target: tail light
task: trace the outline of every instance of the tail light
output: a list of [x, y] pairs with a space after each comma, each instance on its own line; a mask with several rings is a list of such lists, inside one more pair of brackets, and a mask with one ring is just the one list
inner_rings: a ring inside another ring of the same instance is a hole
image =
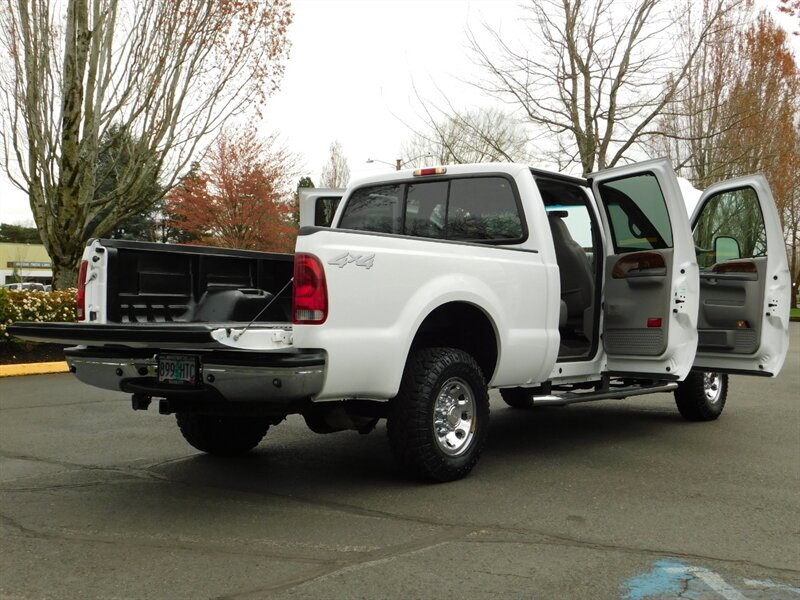
[[323, 324], [327, 318], [328, 310], [327, 285], [323, 265], [317, 257], [311, 254], [299, 253], [295, 255], [294, 269], [293, 300], [292, 314], [294, 324]]
[[81, 262], [79, 271], [78, 280], [77, 305], [77, 315], [79, 321], [84, 321], [86, 317], [85, 308], [85, 289], [88, 265], [88, 261], [85, 260]]

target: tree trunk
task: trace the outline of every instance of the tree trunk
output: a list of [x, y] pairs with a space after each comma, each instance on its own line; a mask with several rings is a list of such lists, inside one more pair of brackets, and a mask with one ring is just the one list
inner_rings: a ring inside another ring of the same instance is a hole
[[790, 259], [790, 287], [791, 291], [790, 308], [797, 308], [798, 306], [797, 300], [798, 290], [798, 264], [797, 266], [798, 250], [796, 241], [793, 241]]
[[77, 284], [79, 265], [78, 261], [62, 261], [53, 259], [53, 290], [63, 290], [69, 288], [76, 288]]

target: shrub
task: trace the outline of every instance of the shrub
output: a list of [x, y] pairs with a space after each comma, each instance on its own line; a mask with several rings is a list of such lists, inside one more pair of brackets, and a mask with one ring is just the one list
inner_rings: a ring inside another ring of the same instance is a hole
[[59, 322], [72, 322], [77, 321], [77, 289], [73, 288], [61, 291], [45, 292], [30, 290], [10, 290], [0, 288], [0, 341], [8, 341], [12, 338], [7, 331], [7, 326], [16, 321]]

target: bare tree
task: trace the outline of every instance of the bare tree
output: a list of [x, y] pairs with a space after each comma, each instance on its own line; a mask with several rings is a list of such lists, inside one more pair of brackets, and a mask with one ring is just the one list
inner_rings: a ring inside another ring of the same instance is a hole
[[346, 187], [350, 179], [350, 170], [342, 146], [338, 140], [332, 143], [330, 147], [329, 161], [322, 168], [320, 183], [321, 187], [338, 188]]
[[[702, 189], [715, 182], [731, 176], [736, 165], [738, 151], [729, 147], [729, 143], [737, 138], [749, 117], [753, 117], [752, 109], [731, 100], [732, 88], [739, 86], [744, 72], [749, 69], [747, 60], [742, 54], [739, 41], [744, 35], [750, 15], [746, 10], [732, 11], [720, 20], [720, 26], [708, 36], [688, 70], [682, 86], [677, 89], [673, 99], [657, 119], [657, 134], [652, 138], [655, 153], [668, 155], [676, 166], [676, 170]], [[703, 0], [694, 7], [698, 12], [687, 11], [679, 25], [681, 33], [674, 51], [684, 56], [695, 46], [699, 28], [706, 19], [714, 0]]]
[[[650, 134], [655, 120], [683, 85], [692, 62], [708, 36], [720, 25], [720, 19], [733, 7], [747, 0], [715, 0], [688, 55], [678, 60], [673, 50], [676, 17], [665, 0], [637, 0], [624, 10], [612, 0], [530, 0], [526, 7], [526, 38], [518, 47], [496, 31], [488, 29], [492, 42], [484, 46], [473, 32], [469, 34], [469, 43], [478, 63], [488, 74], [474, 85], [518, 108], [538, 132], [548, 136], [544, 143], [555, 144], [550, 154], [562, 169], [578, 164], [584, 173], [616, 165], [637, 145]], [[681, 6], [689, 7], [693, 3], [686, 1]]]
[[411, 138], [402, 146], [402, 156], [409, 157], [408, 162], [418, 165], [425, 163], [452, 164], [491, 162], [526, 161], [528, 140], [524, 130], [509, 114], [496, 107], [459, 111], [447, 102], [445, 108], [435, 108], [433, 104], [420, 101], [424, 111], [423, 127], [416, 129]]
[[704, 58], [691, 68], [686, 87], [680, 90], [672, 108], [661, 117], [662, 128], [669, 140], [664, 148], [683, 174], [701, 189], [723, 179], [761, 171], [768, 179], [780, 213], [790, 255], [793, 286], [796, 291], [799, 272], [796, 256], [799, 232], [797, 216], [800, 212], [800, 154], [798, 120], [800, 108], [800, 70], [792, 51], [789, 36], [765, 11], [746, 28], [723, 31], [704, 50]]
[[[105, 235], [128, 216], [145, 209], [152, 198], [139, 193], [141, 185], [160, 172], [164, 191], [172, 187], [182, 172], [229, 116], [257, 108], [278, 87], [288, 49], [286, 34], [291, 18], [288, 0], [193, 1], [153, 0], [0, 0], [0, 45], [5, 56], [0, 61], [3, 156], [10, 179], [28, 194], [33, 215], [54, 266], [54, 282], [57, 287], [74, 285], [79, 258], [87, 238]], [[101, 185], [95, 170], [101, 138], [114, 126], [136, 142], [124, 151], [131, 159], [118, 171], [116, 188], [100, 198], [94, 193]]]

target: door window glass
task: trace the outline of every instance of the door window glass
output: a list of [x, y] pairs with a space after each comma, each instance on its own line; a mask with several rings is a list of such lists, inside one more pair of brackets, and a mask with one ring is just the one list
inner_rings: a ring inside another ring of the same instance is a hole
[[766, 231], [757, 195], [753, 188], [746, 187], [738, 189], [721, 192], [707, 199], [695, 224], [693, 234], [700, 268], [708, 268], [717, 263], [738, 258], [752, 258], [766, 256]]
[[673, 244], [671, 227], [666, 202], [656, 177], [651, 173], [644, 173], [615, 180], [602, 182], [599, 186], [600, 194], [610, 221], [616, 253], [620, 253], [643, 250], [670, 248]]
[[330, 227], [335, 213], [341, 198], [339, 197], [321, 197], [316, 200], [315, 209], [315, 217], [314, 226]]
[[383, 233], [400, 233], [402, 225], [403, 185], [384, 185], [359, 189], [353, 192], [338, 227], [345, 229], [362, 230]]

